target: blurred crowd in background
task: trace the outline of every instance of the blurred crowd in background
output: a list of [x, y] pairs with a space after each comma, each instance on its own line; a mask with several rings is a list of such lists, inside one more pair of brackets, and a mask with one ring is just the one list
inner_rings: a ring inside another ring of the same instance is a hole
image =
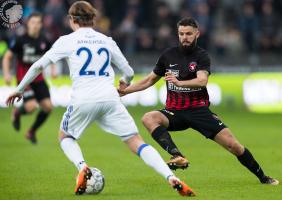
[[[97, 17], [96, 30], [113, 37], [126, 55], [132, 55], [147, 52], [160, 52], [164, 49], [178, 43], [176, 23], [181, 18], [190, 16], [195, 18], [198, 22], [200, 26], [201, 37], [198, 42], [200, 46], [207, 49], [213, 54], [217, 56], [248, 54], [249, 55], [266, 53], [277, 54], [282, 52], [282, 0], [89, 0], [99, 12]], [[44, 33], [52, 43], [60, 36], [71, 32], [68, 25], [67, 12], [69, 7], [75, 0], [48, 0], [44, 1], [34, 0], [24, 0], [22, 3], [24, 10], [24, 14], [23, 19], [26, 19], [28, 15], [35, 11], [43, 12], [44, 18]], [[22, 34], [24, 31], [24, 26], [20, 26], [14, 31], [2, 29], [0, 38], [4, 41], [8, 41], [17, 34]]]

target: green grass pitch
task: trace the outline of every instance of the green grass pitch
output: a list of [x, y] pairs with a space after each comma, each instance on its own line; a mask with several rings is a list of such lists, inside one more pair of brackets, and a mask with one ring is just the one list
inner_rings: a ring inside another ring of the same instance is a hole
[[[10, 109], [1, 109], [0, 116], [0, 200], [48, 200], [76, 199], [119, 200], [134, 200], [182, 199], [176, 192], [171, 189], [164, 179], [143, 163], [137, 156], [133, 155], [117, 137], [104, 133], [96, 124], [89, 127], [79, 142], [88, 165], [101, 169], [105, 176], [106, 182], [104, 191], [100, 194], [95, 196], [91, 195], [75, 196], [73, 192], [77, 171], [73, 164], [68, 161], [61, 150], [57, 141], [57, 134], [60, 121], [65, 109], [57, 108], [53, 112], [47, 122], [38, 132], [39, 144], [34, 146], [24, 139], [24, 134], [36, 115], [27, 116], [22, 118], [22, 129], [18, 134], [12, 129], [10, 121]], [[193, 130], [172, 133], [175, 141], [191, 162], [191, 166], [186, 170], [180, 170], [175, 173], [194, 189], [198, 196], [193, 199], [205, 200], [234, 199], [245, 199], [249, 200], [268, 199], [274, 200], [282, 199], [282, 186], [261, 185], [255, 177], [239, 164], [236, 158], [210, 140], [206, 139]], [[249, 148], [266, 173], [282, 181], [282, 155], [281, 114], [254, 114], [241, 110], [231, 110], [220, 108], [214, 110], [231, 129], [240, 141]], [[148, 134], [141, 123], [141, 117], [145, 112], [157, 108], [146, 108], [137, 107], [128, 109], [134, 118], [145, 141], [158, 149], [165, 160], [169, 159], [169, 155], [158, 147]]]

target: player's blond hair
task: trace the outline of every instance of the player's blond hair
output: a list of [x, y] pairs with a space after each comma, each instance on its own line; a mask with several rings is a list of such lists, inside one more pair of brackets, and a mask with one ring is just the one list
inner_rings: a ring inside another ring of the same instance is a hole
[[95, 18], [97, 14], [97, 10], [89, 3], [85, 1], [78, 1], [74, 3], [73, 3], [71, 7], [69, 9], [68, 13], [75, 23], [80, 24], [78, 25], [82, 27], [86, 27], [90, 26], [92, 27], [94, 26]]

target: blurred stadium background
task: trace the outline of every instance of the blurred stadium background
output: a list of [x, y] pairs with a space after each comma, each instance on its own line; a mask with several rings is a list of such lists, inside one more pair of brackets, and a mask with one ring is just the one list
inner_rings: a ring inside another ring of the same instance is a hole
[[[182, 17], [191, 16], [197, 19], [200, 25], [201, 36], [198, 42], [200, 46], [208, 50], [212, 59], [212, 71], [214, 75], [210, 82], [213, 83], [213, 78], [216, 83], [209, 86], [212, 103], [216, 105], [227, 104], [234, 105], [243, 103], [253, 110], [265, 112], [270, 111], [282, 111], [281, 78], [282, 44], [282, 0], [241, 0], [235, 1], [227, 0], [120, 0], [92, 0], [91, 2], [99, 12], [95, 29], [115, 39], [132, 66], [136, 73], [146, 73], [151, 71], [160, 53], [166, 48], [178, 43], [176, 23]], [[70, 0], [50, 0], [44, 1], [27, 0], [18, 2], [23, 6], [23, 17], [21, 23], [23, 24], [30, 13], [37, 11], [44, 13], [43, 28], [42, 32], [52, 44], [60, 36], [71, 32], [66, 15], [69, 7], [74, 1]], [[15, 36], [23, 34], [25, 30], [25, 25], [12, 30], [0, 26], [1, 30], [0, 37], [0, 60], [6, 50], [9, 43]], [[152, 100], [146, 99], [144, 105], [153, 104], [163, 101], [164, 92], [160, 91]], [[64, 75], [68, 74], [67, 64], [63, 61], [56, 64], [59, 73]], [[61, 97], [56, 95], [57, 88], [53, 87], [53, 99], [55, 105], [65, 105], [69, 101], [60, 102]], [[0, 76], [1, 93], [5, 94], [0, 99], [0, 105], [3, 106], [4, 98], [10, 90], [5, 87]], [[50, 84], [55, 83], [55, 86], [61, 86], [69, 82], [63, 78], [56, 80], [50, 80]], [[138, 98], [135, 94], [135, 100], [127, 104], [135, 105]], [[64, 88], [61, 92], [68, 95], [69, 91]], [[237, 94], [232, 94], [236, 90]], [[127, 98], [126, 102], [131, 101]], [[0, 75], [2, 75], [0, 67]]]
[[[202, 47], [208, 49], [213, 58], [214, 71], [238, 71], [242, 72], [257, 71], [267, 71], [273, 69], [275, 66], [279, 68], [280, 62], [279, 54], [282, 50], [282, 26], [281, 28], [282, 2], [279, 0], [239, 0], [235, 1], [229, 0], [114, 0], [92, 0], [91, 2], [99, 11], [96, 29], [101, 32], [111, 36], [117, 41], [125, 54], [131, 58], [132, 65], [138, 71], [143, 71], [154, 64], [157, 56], [161, 51], [169, 46], [177, 44], [176, 23], [180, 18], [187, 16], [192, 16], [197, 19], [200, 25], [201, 35], [199, 43]], [[44, 13], [44, 29], [43, 33], [47, 36], [50, 42], [54, 42], [59, 36], [70, 32], [66, 16], [68, 8], [75, 0], [48, 0], [44, 1], [34, 0], [27, 0], [23, 1], [19, 1], [23, 6], [23, 22], [31, 12], [38, 11]], [[22, 34], [24, 30], [24, 26], [12, 31], [1, 29], [1, 56], [5, 50], [5, 45], [14, 35]]]

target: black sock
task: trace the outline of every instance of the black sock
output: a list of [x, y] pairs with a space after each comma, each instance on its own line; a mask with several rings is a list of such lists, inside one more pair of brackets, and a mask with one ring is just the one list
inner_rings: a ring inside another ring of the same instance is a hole
[[49, 113], [47, 113], [41, 110], [37, 115], [36, 119], [34, 123], [31, 128], [32, 131], [34, 132], [45, 122], [49, 115]]
[[170, 135], [164, 126], [159, 126], [152, 132], [152, 136], [155, 141], [165, 150], [170, 154], [173, 156], [179, 155], [180, 156], [184, 157], [180, 152], [174, 143]]
[[250, 152], [246, 147], [242, 155], [238, 156], [237, 157], [241, 164], [245, 166], [247, 168], [254, 174], [262, 181], [265, 176], [265, 175], [262, 169], [255, 159], [254, 158]]

